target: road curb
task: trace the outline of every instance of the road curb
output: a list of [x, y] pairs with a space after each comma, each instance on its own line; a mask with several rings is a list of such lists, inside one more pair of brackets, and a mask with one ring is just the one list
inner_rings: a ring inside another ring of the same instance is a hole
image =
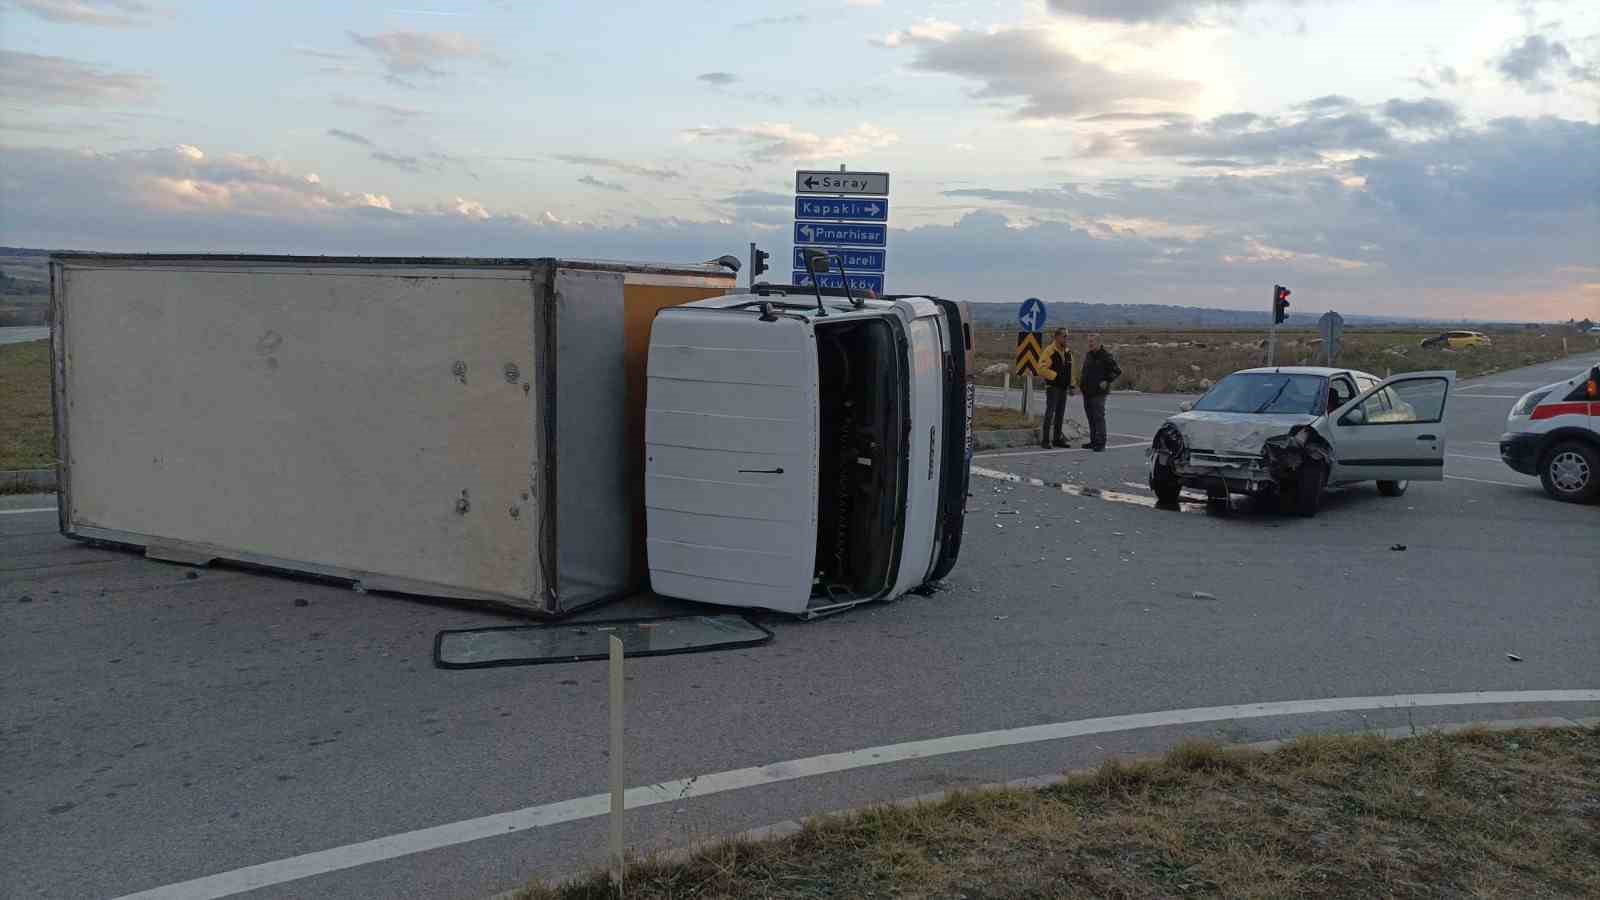
[[43, 469], [0, 470], [0, 494], [17, 493], [39, 493], [56, 492], [59, 488], [56, 468], [45, 468]]
[[[896, 800], [877, 802], [817, 814], [699, 840], [681, 847], [668, 848], [650, 853], [648, 858], [655, 862], [680, 863], [711, 847], [730, 842], [758, 842], [778, 840], [797, 834], [809, 823], [881, 809], [907, 808], [943, 802], [955, 795], [988, 790], [1038, 790], [1062, 784], [1073, 777], [1091, 774], [1097, 770], [1088, 766], [1055, 774], [1027, 777], [933, 792]], [[1506, 731], [1530, 729], [1579, 728], [1600, 729], [1600, 717], [1553, 717], [1468, 721], [1417, 727], [1413, 726], [1346, 732], [1316, 732], [1317, 736], [1348, 735], [1371, 735], [1387, 740], [1396, 740], [1433, 734], [1452, 734], [1470, 730]], [[1225, 749], [1270, 752], [1291, 744], [1295, 738], [1223, 745]], [[1163, 752], [1117, 757], [1120, 761], [1136, 763], [1161, 760]], [[544, 881], [546, 885], [555, 886], [588, 876], [593, 868], [581, 872]], [[491, 895], [485, 900], [514, 900], [521, 887]]]

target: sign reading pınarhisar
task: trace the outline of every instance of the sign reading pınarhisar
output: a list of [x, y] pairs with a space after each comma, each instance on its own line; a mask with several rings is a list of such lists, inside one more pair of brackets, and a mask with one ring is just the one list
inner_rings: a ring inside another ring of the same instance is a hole
[[796, 172], [795, 192], [799, 194], [835, 194], [885, 197], [889, 195], [889, 172], [861, 172], [814, 170], [800, 170]]

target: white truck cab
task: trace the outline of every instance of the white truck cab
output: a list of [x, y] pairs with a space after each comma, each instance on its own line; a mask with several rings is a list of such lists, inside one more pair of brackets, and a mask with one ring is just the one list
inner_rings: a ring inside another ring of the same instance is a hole
[[762, 608], [810, 617], [897, 595], [943, 577], [954, 565], [959, 549], [971, 453], [970, 327], [965, 305], [922, 295], [869, 300], [805, 288], [757, 285], [755, 289], [661, 310], [652, 325], [648, 363], [645, 450], [647, 555], [652, 589], [662, 594], [721, 605]]
[[1547, 494], [1558, 500], [1582, 503], [1600, 499], [1600, 365], [1564, 381], [1544, 386], [1521, 397], [1511, 410], [1499, 445], [1503, 461], [1516, 472], [1539, 476]]

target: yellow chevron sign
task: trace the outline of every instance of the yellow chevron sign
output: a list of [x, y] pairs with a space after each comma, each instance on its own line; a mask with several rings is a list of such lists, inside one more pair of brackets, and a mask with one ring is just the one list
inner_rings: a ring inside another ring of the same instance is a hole
[[1018, 337], [1014, 375], [1034, 375], [1047, 367], [1040, 332], [1019, 332]]

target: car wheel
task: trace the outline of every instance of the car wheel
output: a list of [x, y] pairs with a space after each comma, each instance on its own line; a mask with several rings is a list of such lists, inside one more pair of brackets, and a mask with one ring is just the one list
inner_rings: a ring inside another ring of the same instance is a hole
[[1317, 514], [1326, 478], [1326, 473], [1323, 467], [1315, 464], [1304, 464], [1299, 469], [1294, 487], [1294, 510], [1297, 515], [1308, 518], [1313, 517]]
[[1380, 480], [1377, 483], [1377, 488], [1380, 494], [1387, 497], [1398, 497], [1404, 495], [1408, 488], [1410, 482], [1403, 480], [1396, 481]]
[[1557, 445], [1547, 452], [1540, 466], [1540, 477], [1546, 492], [1555, 499], [1567, 502], [1582, 503], [1593, 502], [1600, 494], [1600, 452], [1590, 445], [1574, 441], [1568, 441]]
[[1170, 508], [1178, 506], [1181, 489], [1181, 482], [1174, 471], [1168, 466], [1157, 466], [1152, 469], [1149, 483], [1159, 505]]

